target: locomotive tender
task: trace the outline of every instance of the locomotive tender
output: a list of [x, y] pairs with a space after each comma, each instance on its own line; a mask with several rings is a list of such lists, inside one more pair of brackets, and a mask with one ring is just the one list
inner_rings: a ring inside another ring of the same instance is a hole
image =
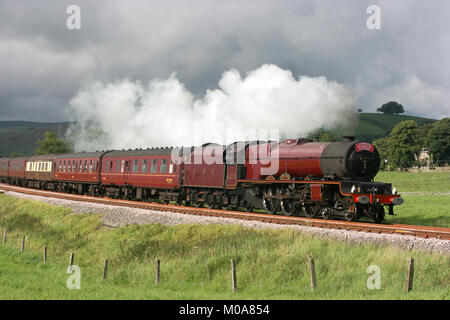
[[287, 216], [302, 215], [307, 217], [342, 218], [350, 222], [364, 216], [379, 222], [383, 221], [386, 209], [393, 215], [393, 206], [402, 204], [403, 200], [392, 188], [391, 184], [372, 181], [379, 169], [380, 159], [378, 152], [371, 143], [354, 141], [354, 137], [345, 137], [343, 142], [313, 142], [308, 139], [287, 139], [283, 142], [265, 141], [236, 142], [226, 146], [209, 143], [201, 146], [188, 148], [160, 148], [37, 156], [25, 158], [0, 158], [0, 181], [15, 185], [71, 193], [149, 201], [175, 202], [180, 205], [216, 207], [231, 210], [242, 208], [249, 211], [260, 208], [271, 214], [280, 212]]

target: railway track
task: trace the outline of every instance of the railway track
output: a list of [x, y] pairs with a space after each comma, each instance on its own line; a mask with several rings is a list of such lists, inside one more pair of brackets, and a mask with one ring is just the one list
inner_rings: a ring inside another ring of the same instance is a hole
[[362, 222], [351, 222], [335, 220], [314, 219], [301, 217], [290, 217], [279, 215], [275, 215], [260, 213], [252, 213], [237, 211], [228, 211], [216, 209], [187, 207], [170, 204], [165, 204], [134, 201], [115, 199], [95, 197], [83, 195], [67, 194], [12, 186], [0, 183], [0, 190], [17, 192], [32, 195], [69, 200], [95, 203], [152, 210], [175, 212], [194, 215], [215, 217], [219, 217], [257, 221], [278, 224], [297, 225], [330, 229], [364, 232], [379, 234], [391, 234], [411, 236], [426, 238], [434, 238], [450, 240], [450, 228], [394, 224], [378, 224]]

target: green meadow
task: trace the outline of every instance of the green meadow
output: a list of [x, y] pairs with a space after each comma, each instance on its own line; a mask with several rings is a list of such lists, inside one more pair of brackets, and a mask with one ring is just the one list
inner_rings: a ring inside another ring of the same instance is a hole
[[450, 171], [403, 172], [397, 171], [380, 171], [374, 180], [382, 182], [390, 183], [397, 188], [399, 194], [401, 194], [405, 201], [401, 206], [396, 206], [394, 210], [395, 216], [386, 215], [386, 223], [393, 223], [450, 227]]
[[[255, 230], [240, 226], [200, 225], [165, 226], [156, 224], [144, 225], [133, 225], [121, 228], [110, 228], [103, 225], [99, 214], [74, 214], [70, 209], [33, 201], [0, 195], [0, 228], [8, 230], [6, 247], [0, 245], [0, 299], [450, 299], [450, 256], [419, 251], [403, 251], [391, 247], [370, 245], [357, 245], [328, 240], [288, 230]], [[80, 289], [67, 289], [66, 282], [73, 275], [66, 273], [71, 251], [75, 254], [74, 264], [81, 268]], [[415, 258], [414, 284], [411, 292], [405, 294], [406, 262], [408, 257]], [[366, 272], [369, 265], [377, 265], [380, 269], [380, 289], [368, 289], [367, 282], [370, 275]], [[309, 255], [315, 257], [317, 289], [311, 292], [308, 262]], [[237, 293], [231, 291], [230, 259], [237, 261]], [[161, 262], [161, 281], [159, 286], [155, 286], [155, 261], [158, 257]], [[108, 278], [102, 282], [102, 273], [104, 257], [109, 259]], [[44, 244], [48, 246], [48, 261], [44, 265], [42, 256]], [[20, 247], [23, 235], [27, 236], [25, 251], [21, 252]]]

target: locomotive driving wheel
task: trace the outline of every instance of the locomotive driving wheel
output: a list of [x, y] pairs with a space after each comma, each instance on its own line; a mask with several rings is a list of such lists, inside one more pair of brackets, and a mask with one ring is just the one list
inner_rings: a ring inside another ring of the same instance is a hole
[[316, 217], [316, 216], [319, 211], [320, 207], [316, 205], [306, 205], [302, 207], [302, 210], [304, 214], [307, 218], [312, 218]]
[[288, 199], [283, 199], [280, 204], [283, 214], [287, 216], [292, 216], [295, 212], [295, 204], [292, 200]]
[[330, 219], [332, 215], [331, 208], [327, 207], [323, 207], [321, 211], [321, 215], [323, 219]]
[[272, 214], [276, 213], [279, 209], [280, 205], [280, 201], [277, 199], [272, 198], [272, 191], [273, 190], [269, 189], [264, 193], [262, 201], [263, 199], [263, 205], [268, 214]]

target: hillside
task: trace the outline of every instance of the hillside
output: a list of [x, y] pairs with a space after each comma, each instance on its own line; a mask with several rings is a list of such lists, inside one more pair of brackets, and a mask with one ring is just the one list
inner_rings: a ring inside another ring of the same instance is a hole
[[422, 124], [436, 121], [437, 120], [405, 115], [392, 115], [373, 113], [359, 113], [359, 121], [357, 126], [355, 130], [355, 135], [358, 140], [363, 140], [372, 141], [381, 137], [388, 135], [392, 129], [400, 122], [408, 120], [414, 120], [418, 125], [422, 125]]
[[[36, 140], [43, 139], [44, 132], [49, 131], [56, 132], [58, 136], [63, 137], [69, 125], [69, 122], [51, 123], [46, 123], [19, 121], [0, 121], [0, 149], [3, 155], [10, 155], [11, 152], [17, 152], [26, 155], [33, 155], [37, 147]], [[409, 120], [414, 120], [420, 125], [427, 122], [432, 122], [436, 120], [404, 115], [389, 115], [373, 113], [359, 113], [359, 121], [355, 129], [350, 130], [344, 129], [335, 130], [335, 136], [342, 136], [350, 133], [355, 135], [358, 140], [363, 140], [372, 141], [389, 133], [395, 125], [402, 121]]]
[[26, 155], [33, 155], [38, 146], [36, 142], [43, 139], [45, 131], [49, 131], [56, 132], [58, 136], [64, 136], [69, 124], [68, 122], [54, 123], [44, 123], [20, 121], [0, 121], [0, 150], [2, 151], [2, 155], [9, 155], [13, 152], [20, 153]]

